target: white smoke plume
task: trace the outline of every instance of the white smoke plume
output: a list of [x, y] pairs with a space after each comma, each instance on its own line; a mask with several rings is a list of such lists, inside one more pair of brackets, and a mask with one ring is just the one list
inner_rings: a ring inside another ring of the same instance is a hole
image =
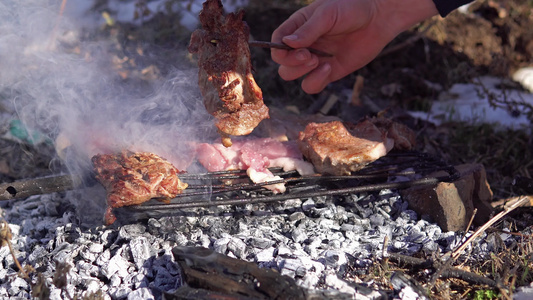
[[0, 101], [29, 128], [35, 128], [47, 134], [56, 144], [60, 154], [72, 171], [81, 172], [90, 166], [90, 157], [98, 153], [118, 151], [124, 149], [153, 152], [166, 158], [180, 169], [186, 168], [192, 159], [187, 152], [188, 147], [200, 138], [214, 136], [214, 126], [201, 101], [196, 78], [197, 69], [190, 63], [185, 61], [185, 47], [175, 51], [183, 51], [183, 61], [160, 62], [171, 64], [174, 71], [160, 79], [141, 84], [136, 81], [125, 82], [112, 67], [112, 58], [108, 50], [113, 44], [109, 41], [100, 41], [81, 40], [83, 30], [67, 15], [59, 15], [61, 1], [33, 0], [2, 0], [0, 6]]

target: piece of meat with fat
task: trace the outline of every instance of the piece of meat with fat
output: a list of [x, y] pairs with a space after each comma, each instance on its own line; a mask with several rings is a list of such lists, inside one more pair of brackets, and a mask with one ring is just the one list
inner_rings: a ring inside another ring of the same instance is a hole
[[181, 172], [170, 163], [157, 155], [152, 153], [123, 151], [117, 154], [98, 154], [92, 157], [92, 161], [96, 175], [96, 179], [103, 185], [107, 193], [107, 207], [104, 220], [106, 225], [110, 225], [115, 222], [116, 218], [112, 211], [113, 208], [141, 204], [153, 198], [166, 202], [180, 194], [188, 185], [180, 180], [177, 175]]
[[264, 104], [261, 90], [253, 78], [248, 42], [249, 36], [249, 28], [243, 20], [244, 12], [224, 14], [221, 0], [208, 0], [203, 3], [203, 8], [199, 16], [202, 29], [198, 29], [192, 33], [188, 50], [192, 53], [197, 53], [199, 70], [199, 85], [207, 111], [215, 117], [217, 127], [223, 138], [224, 145], [229, 146], [231, 142], [229, 135], [241, 136], [250, 134], [257, 125], [264, 119], [269, 117], [268, 107]]
[[[229, 170], [246, 170], [247, 174], [254, 183], [261, 183], [282, 179], [278, 176], [274, 176], [268, 167], [281, 167], [285, 171], [296, 170], [302, 175], [309, 175], [314, 173], [314, 169], [311, 164], [303, 160], [302, 155], [295, 142], [282, 142], [269, 138], [251, 138], [245, 140], [235, 141], [231, 147], [226, 147], [219, 143], [203, 143], [198, 145], [197, 150], [197, 159], [209, 172]], [[268, 185], [264, 187], [271, 190], [275, 193], [283, 193], [286, 189], [283, 183]]]
[[415, 132], [405, 125], [401, 123], [396, 122], [384, 117], [377, 117], [368, 119], [381, 131], [386, 133], [387, 137], [394, 141], [394, 149], [399, 150], [409, 150], [413, 149], [416, 143], [416, 136]]
[[387, 137], [387, 133], [378, 129], [370, 120], [367, 119], [357, 124], [345, 123], [339, 121], [335, 121], [326, 123], [311, 123], [307, 125], [304, 131], [300, 133], [298, 145], [303, 154], [308, 160], [312, 162], [315, 168], [319, 173], [339, 175], [347, 175], [354, 171], [360, 170], [361, 168], [387, 154], [394, 147], [394, 140]]

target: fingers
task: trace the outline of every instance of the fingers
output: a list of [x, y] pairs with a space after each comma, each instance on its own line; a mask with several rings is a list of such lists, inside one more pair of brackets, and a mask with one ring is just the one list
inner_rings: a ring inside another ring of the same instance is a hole
[[300, 48], [309, 47], [323, 35], [330, 31], [332, 24], [328, 18], [329, 14], [325, 14], [321, 15], [315, 12], [308, 20], [304, 22], [290, 34], [286, 35], [282, 37], [282, 42], [294, 48]]
[[306, 93], [311, 94], [315, 94], [320, 92], [332, 81], [330, 77], [332, 69], [331, 65], [329, 63], [325, 62], [315, 69], [308, 74], [302, 82], [302, 88]]
[[320, 92], [332, 81], [330, 77], [332, 69], [330, 63], [323, 63], [319, 65], [318, 59], [315, 66], [306, 66], [306, 65], [294, 67], [290, 67], [280, 66], [279, 71], [280, 76], [285, 80], [289, 81], [305, 76], [305, 78], [302, 82], [302, 88], [306, 93], [311, 94], [315, 94]]
[[305, 63], [300, 65], [290, 67], [286, 65], [281, 65], [278, 70], [280, 77], [287, 81], [294, 80], [305, 75], [313, 70], [317, 67], [319, 63], [318, 59], [313, 54], [312, 58]]
[[[292, 15], [272, 33], [271, 42], [278, 43], [284, 43], [283, 38], [291, 34], [306, 21], [304, 10], [307, 8], [303, 8]], [[271, 49], [271, 56], [273, 60], [277, 63], [282, 64], [295, 64], [295, 62], [291, 63], [294, 59], [296, 54], [289, 54], [293, 51], [290, 51], [278, 49]]]

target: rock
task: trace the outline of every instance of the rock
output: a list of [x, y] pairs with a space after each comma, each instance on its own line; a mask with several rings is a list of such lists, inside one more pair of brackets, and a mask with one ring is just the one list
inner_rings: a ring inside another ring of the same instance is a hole
[[[486, 222], [490, 217], [492, 210], [490, 203], [492, 199], [492, 192], [486, 178], [486, 174], [483, 165], [479, 164], [465, 164], [454, 167], [460, 174], [460, 178], [452, 182], [442, 182], [432, 186], [424, 186], [412, 187], [401, 192], [403, 197], [408, 202], [410, 207], [420, 215], [428, 215], [445, 231], [454, 231], [465, 230], [472, 216], [475, 208], [477, 212], [474, 219], [474, 225], [480, 225]], [[443, 176], [447, 175], [443, 170], [430, 175], [430, 177]]]

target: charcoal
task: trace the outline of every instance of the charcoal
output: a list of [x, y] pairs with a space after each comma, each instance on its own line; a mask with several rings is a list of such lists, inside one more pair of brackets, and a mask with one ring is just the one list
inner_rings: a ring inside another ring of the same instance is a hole
[[235, 257], [242, 259], [246, 258], [246, 249], [247, 245], [240, 239], [236, 238], [231, 238], [228, 243], [227, 248], [229, 251], [235, 255]]
[[270, 248], [263, 249], [255, 254], [255, 261], [259, 263], [264, 262], [269, 262], [273, 260], [276, 249], [273, 247], [268, 247]]
[[213, 248], [216, 252], [221, 253], [227, 253], [228, 245], [228, 244], [231, 239], [230, 235], [216, 240], [213, 244]]
[[378, 214], [373, 214], [369, 216], [369, 220], [371, 225], [376, 226], [380, 226], [384, 224], [385, 223], [385, 219], [382, 215]]
[[83, 248], [82, 246], [80, 253], [80, 257], [84, 259], [86, 261], [90, 263], [91, 263], [97, 259], [98, 253], [102, 252], [103, 250], [103, 246], [100, 251], [91, 251], [91, 249], [89, 247], [85, 246]]
[[114, 288], [119, 288], [117, 287], [121, 286], [122, 282], [121, 276], [115, 273], [109, 279], [109, 287]]
[[269, 239], [268, 239], [261, 237], [257, 237], [252, 235], [252, 236], [249, 242], [251, 246], [256, 247], [254, 248], [265, 249], [270, 247], [275, 243]]
[[110, 249], [106, 249], [96, 258], [95, 263], [96, 265], [102, 267], [108, 264], [109, 261], [111, 257], [111, 254]]
[[110, 279], [115, 273], [119, 273], [119, 276], [122, 277], [127, 276], [128, 272], [127, 269], [130, 263], [122, 256], [123, 248], [121, 248], [116, 254], [109, 259], [107, 263], [101, 270], [102, 275]]
[[81, 272], [89, 276], [90, 276], [94, 277], [98, 275], [99, 271], [99, 268], [96, 266], [88, 262], [81, 260], [80, 260], [76, 262], [76, 268]]
[[[193, 209], [185, 215], [179, 215], [133, 219], [130, 223], [109, 227], [84, 225], [71, 201], [75, 201], [76, 194], [37, 196], [13, 203], [11, 207], [2, 209], [13, 233], [12, 242], [17, 256], [23, 264], [30, 264], [44, 275], [50, 287], [50, 299], [82, 298], [100, 292], [104, 299], [161, 299], [164, 292], [175, 291], [183, 285], [184, 280], [180, 266], [175, 262], [172, 253], [173, 247], [204, 247], [240, 260], [252, 262], [264, 268], [273, 269], [292, 278], [298, 286], [308, 289], [316, 295], [328, 295], [339, 300], [349, 292], [361, 299], [379, 297], [377, 291], [362, 289], [344, 281], [342, 277], [348, 267], [363, 278], [373, 264], [375, 258], [381, 256], [385, 238], [389, 238], [388, 251], [412, 254], [422, 251], [440, 253], [448, 251], [462, 242], [464, 238], [452, 232], [444, 232], [430, 220], [419, 217], [415, 212], [407, 209], [406, 202], [394, 191], [388, 190], [377, 194], [367, 193], [349, 195], [336, 198], [316, 197], [269, 204]], [[17, 269], [6, 246], [0, 249], [0, 260], [6, 268], [0, 269], [0, 298], [12, 298], [30, 295], [31, 289], [27, 282], [16, 276]], [[472, 258], [486, 256], [497, 245], [495, 236], [486, 242], [476, 243]], [[70, 265], [65, 286], [60, 289], [52, 283], [59, 263]], [[504, 232], [497, 237], [507, 244], [516, 238]], [[402, 293], [408, 296], [406, 287], [396, 289], [396, 296]], [[43, 209], [39, 201], [43, 201], [51, 208]]]
[[130, 300], [155, 300], [155, 299], [150, 290], [149, 288], [143, 287], [144, 288], [140, 288], [128, 294], [127, 299]]
[[130, 249], [133, 259], [134, 262], [137, 268], [137, 270], [140, 270], [147, 259], [151, 256], [150, 245], [148, 244], [148, 240], [144, 237], [138, 237], [133, 239], [132, 239], [129, 244]]
[[306, 217], [304, 213], [300, 211], [296, 212], [295, 212], [290, 215], [289, 218], [290, 221], [295, 222], [304, 219]]
[[291, 235], [292, 239], [297, 243], [300, 243], [304, 241], [308, 238], [308, 236], [305, 230], [305, 229], [300, 228], [296, 228], [292, 231]]
[[132, 293], [132, 290], [130, 288], [124, 287], [115, 287], [110, 289], [110, 295], [115, 299], [124, 299], [128, 298], [128, 295]]
[[315, 202], [312, 198], [308, 199], [302, 203], [302, 208], [304, 211], [308, 211], [315, 207]]
[[127, 241], [131, 240], [136, 237], [143, 235], [146, 231], [146, 227], [144, 225], [140, 224], [129, 224], [121, 227], [118, 232], [118, 241], [122, 240]]

